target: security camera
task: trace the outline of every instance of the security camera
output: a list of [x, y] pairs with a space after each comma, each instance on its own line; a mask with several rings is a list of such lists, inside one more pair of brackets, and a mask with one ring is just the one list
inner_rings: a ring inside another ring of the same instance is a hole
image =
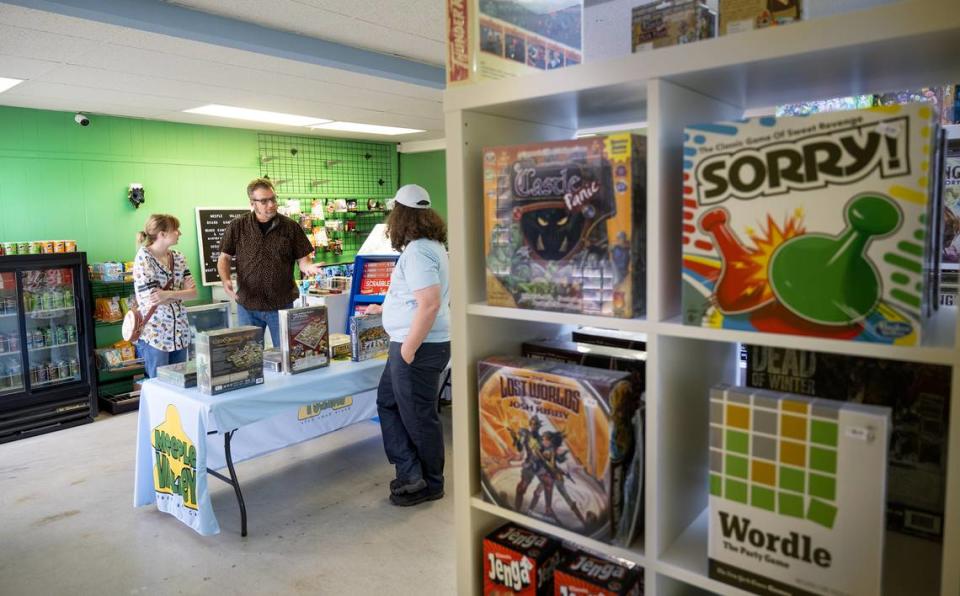
[[90, 119], [83, 114], [78, 112], [74, 115], [74, 120], [78, 125], [86, 127], [90, 124]]

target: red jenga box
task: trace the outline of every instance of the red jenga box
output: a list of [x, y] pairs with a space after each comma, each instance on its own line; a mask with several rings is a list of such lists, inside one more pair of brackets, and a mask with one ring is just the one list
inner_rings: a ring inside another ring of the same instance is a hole
[[488, 535], [483, 542], [484, 576], [484, 594], [488, 596], [541, 595], [553, 594], [552, 583], [554, 570], [559, 561], [561, 544], [559, 540], [549, 536], [535, 532], [512, 523], [507, 523]]
[[581, 551], [574, 551], [568, 553], [561, 561], [554, 574], [554, 596], [640, 596], [643, 592], [643, 583], [642, 570], [638, 567], [625, 565]]

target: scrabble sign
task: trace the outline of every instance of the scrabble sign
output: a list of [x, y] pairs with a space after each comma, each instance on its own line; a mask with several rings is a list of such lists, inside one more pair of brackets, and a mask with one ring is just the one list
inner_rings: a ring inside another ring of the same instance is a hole
[[802, 118], [762, 118], [687, 127], [685, 148], [683, 212], [683, 315], [685, 324], [897, 344], [919, 344], [924, 314], [930, 303], [926, 273], [934, 251], [936, 172], [938, 130], [932, 109], [922, 103], [820, 114]]

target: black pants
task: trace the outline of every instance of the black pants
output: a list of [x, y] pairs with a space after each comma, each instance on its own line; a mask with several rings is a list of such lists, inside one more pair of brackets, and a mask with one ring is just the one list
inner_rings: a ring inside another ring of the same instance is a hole
[[401, 342], [391, 342], [387, 364], [379, 384], [377, 402], [385, 451], [389, 462], [396, 465], [396, 477], [412, 483], [421, 478], [426, 481], [428, 490], [434, 493], [443, 489], [444, 446], [442, 428], [437, 409], [438, 388], [441, 375], [450, 359], [450, 343], [423, 343], [416, 353], [412, 364], [406, 364], [401, 355]]

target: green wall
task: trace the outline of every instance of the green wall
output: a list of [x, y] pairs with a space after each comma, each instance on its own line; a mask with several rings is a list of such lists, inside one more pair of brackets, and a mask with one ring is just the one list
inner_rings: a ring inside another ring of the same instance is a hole
[[[199, 284], [199, 261], [194, 207], [201, 206], [246, 206], [245, 185], [259, 173], [257, 139], [255, 131], [92, 115], [90, 127], [76, 126], [71, 113], [0, 107], [0, 214], [0, 241], [60, 239], [76, 239], [79, 250], [87, 252], [89, 262], [132, 259], [136, 251], [135, 235], [151, 212], [171, 213], [180, 219], [183, 234], [178, 249], [186, 255]], [[137, 210], [126, 200], [127, 186], [135, 181], [144, 185], [146, 202]], [[200, 299], [209, 299], [209, 290], [201, 287]]]
[[400, 185], [415, 183], [424, 187], [430, 195], [433, 207], [446, 221], [447, 214], [446, 172], [445, 151], [439, 150], [430, 152], [414, 153], [400, 153]]

